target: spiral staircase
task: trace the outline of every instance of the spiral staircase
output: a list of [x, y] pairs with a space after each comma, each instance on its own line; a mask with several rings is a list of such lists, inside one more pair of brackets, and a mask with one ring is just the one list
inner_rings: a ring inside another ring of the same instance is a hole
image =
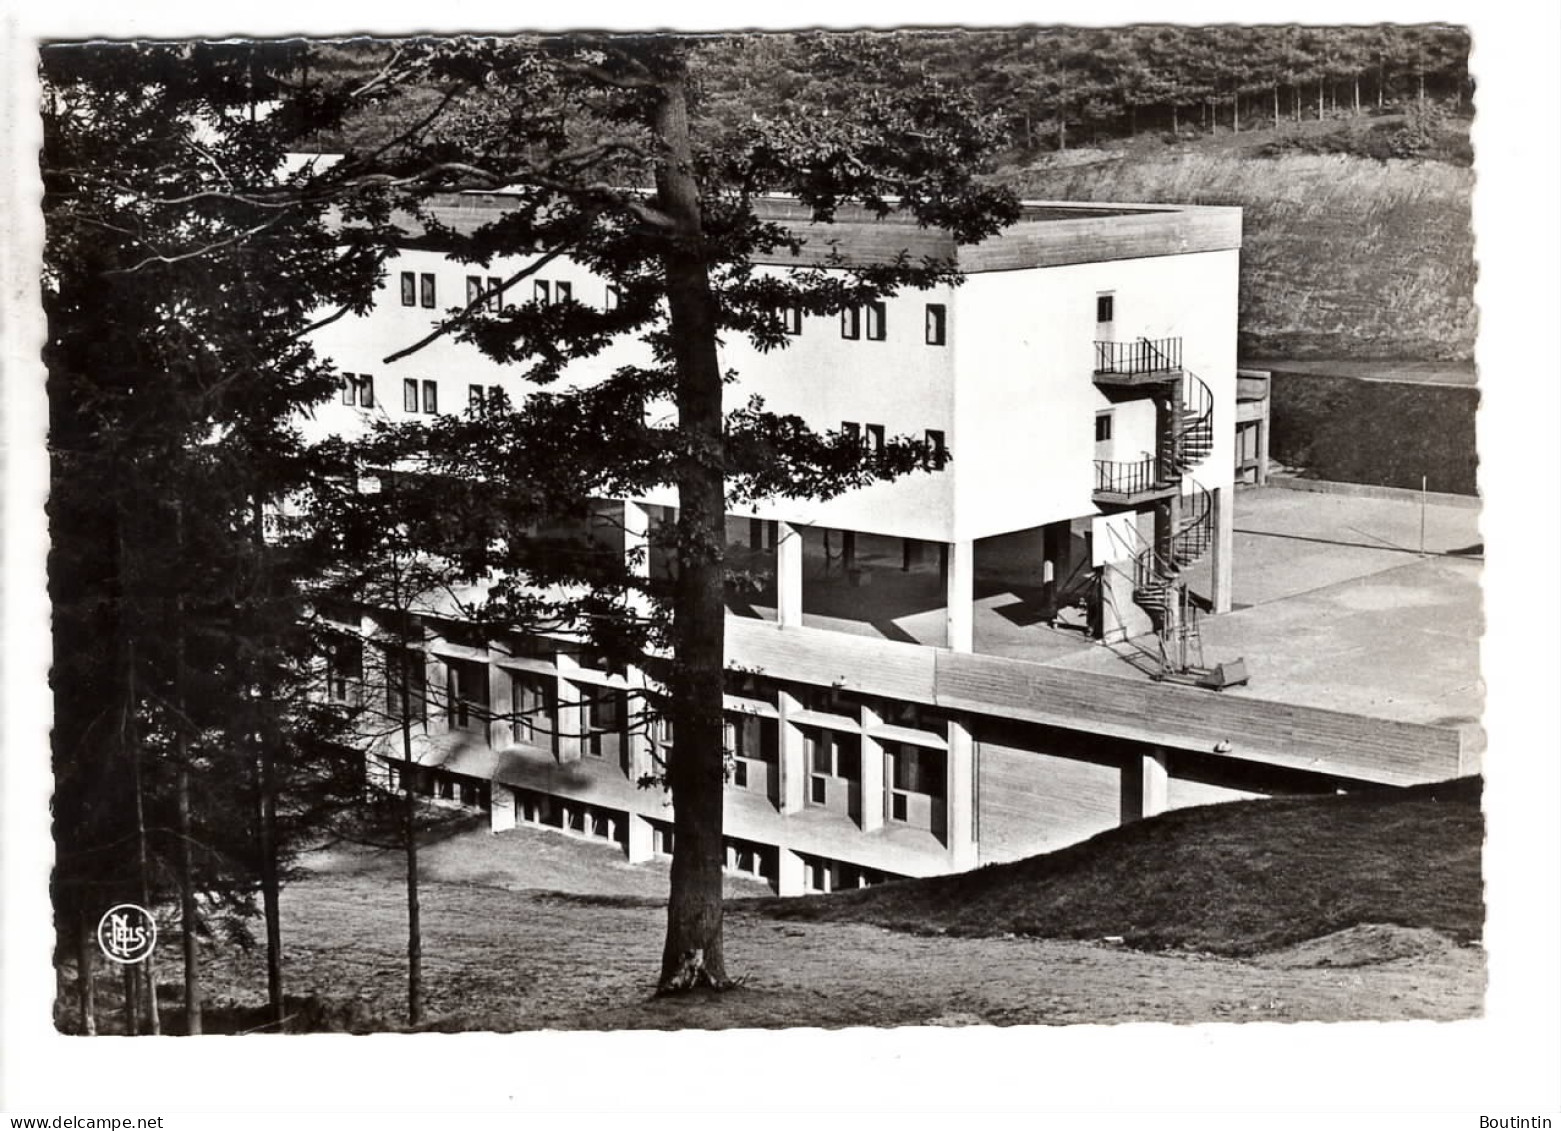
[[1209, 491], [1190, 475], [1191, 470], [1206, 460], [1213, 450], [1213, 395], [1207, 385], [1191, 371], [1185, 371], [1177, 409], [1178, 416], [1168, 458], [1169, 470], [1192, 490], [1179, 495], [1170, 534], [1161, 544], [1144, 547], [1135, 557], [1134, 601], [1148, 612], [1157, 637], [1159, 673], [1162, 678], [1197, 673], [1203, 666], [1199, 608], [1190, 596], [1182, 572], [1208, 554], [1214, 539], [1213, 500]]

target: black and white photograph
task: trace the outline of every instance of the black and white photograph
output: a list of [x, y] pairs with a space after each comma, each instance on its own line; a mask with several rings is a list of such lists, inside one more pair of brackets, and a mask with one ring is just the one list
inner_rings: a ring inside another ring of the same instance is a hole
[[[0, 1111], [180, 1122], [182, 1085], [255, 1058], [328, 1082], [293, 1092], [281, 1067], [207, 1109], [316, 1111], [412, 1111], [927, 1110], [1034, 1109], [1220, 1110], [1234, 1087], [1250, 1111], [1461, 1115], [1437, 1126], [1544, 1127], [1561, 1115], [1555, 1036], [1556, 854], [1555, 801], [1555, 371], [1555, 119], [1517, 135], [1480, 17], [1395, 5], [1391, 15], [1009, 13], [991, 22], [903, 15], [752, 27], [748, 15], [501, 16], [439, 31], [323, 14], [261, 31], [212, 10], [172, 35], [129, 20], [9, 37], [5, 471], [6, 1053], [90, 1078], [85, 1091], [8, 1073]], [[1532, 292], [1508, 305], [1492, 200], [1527, 201]], [[1487, 157], [1530, 142], [1536, 178], [1526, 198]], [[989, 1089], [960, 1083], [973, 1063], [997, 1067]]]

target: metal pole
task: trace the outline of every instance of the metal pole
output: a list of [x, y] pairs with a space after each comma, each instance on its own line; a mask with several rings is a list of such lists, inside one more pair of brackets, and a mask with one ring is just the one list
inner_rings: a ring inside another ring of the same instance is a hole
[[1419, 552], [1421, 556], [1425, 556], [1425, 537], [1426, 509], [1427, 501], [1426, 497], [1427, 477], [1422, 474], [1421, 510], [1420, 519], [1420, 535]]

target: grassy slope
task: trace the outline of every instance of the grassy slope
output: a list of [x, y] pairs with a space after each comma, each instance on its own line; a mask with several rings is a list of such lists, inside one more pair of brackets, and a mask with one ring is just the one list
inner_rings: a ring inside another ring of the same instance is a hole
[[1054, 938], [1122, 937], [1131, 947], [1174, 947], [1235, 956], [1262, 953], [1363, 923], [1435, 929], [1461, 942], [1479, 939], [1483, 917], [1481, 866], [1483, 831], [1478, 778], [1457, 782], [1344, 796], [1266, 800], [1182, 809], [1111, 831], [1057, 852], [957, 876], [896, 883], [830, 896], [758, 901], [754, 906], [773, 917], [796, 920], [865, 922], [903, 930], [974, 936], [1015, 934]]
[[1472, 298], [1475, 270], [1470, 208], [1474, 170], [1449, 164], [1306, 154], [1257, 159], [1249, 150], [1276, 135], [1263, 130], [1245, 136], [1240, 149], [1229, 135], [1185, 148], [1149, 148], [1069, 154], [1067, 164], [1039, 164], [1009, 173], [1009, 180], [1027, 196], [1058, 199], [1238, 205], [1245, 209], [1240, 306], [1241, 344], [1243, 355], [1306, 358], [1466, 359], [1472, 357], [1477, 320]]

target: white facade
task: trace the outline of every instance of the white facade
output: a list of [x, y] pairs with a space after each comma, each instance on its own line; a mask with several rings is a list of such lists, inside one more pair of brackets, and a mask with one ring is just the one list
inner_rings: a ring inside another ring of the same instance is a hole
[[[1079, 562], [1096, 574], [1092, 632], [1107, 635], [1161, 629], [1166, 615], [1149, 593], [1193, 556], [1215, 553], [1215, 609], [1228, 582], [1235, 423], [1238, 209], [1043, 205], [1002, 236], [958, 253], [964, 284], [894, 295], [849, 338], [839, 317], [807, 317], [786, 348], [761, 354], [736, 334], [722, 348], [721, 365], [738, 373], [728, 404], [759, 395], [771, 411], [798, 415], [819, 431], [855, 428], [918, 439], [940, 432], [951, 462], [824, 501], [780, 499], [732, 514], [776, 523], [774, 617], [730, 621], [732, 663], [775, 674], [758, 698], [728, 697], [742, 782], [734, 780], [726, 814], [734, 868], [762, 871], [784, 893], [882, 874], [931, 874], [1053, 847], [1173, 801], [1257, 792], [1246, 778], [1226, 784], [1188, 751], [1197, 773], [1181, 777], [1150, 727], [1105, 728], [1102, 751], [1088, 749], [1097, 720], [1082, 714], [1059, 731], [1050, 715], [1021, 725], [1006, 691], [945, 708], [942, 697], [985, 681], [1028, 680], [1019, 662], [971, 656], [968, 673], [940, 657], [972, 652], [977, 540], [1011, 534], [1035, 546], [1034, 577], [1060, 580]], [[430, 717], [417, 755], [444, 773], [484, 784], [496, 829], [527, 820], [619, 841], [634, 861], [665, 847], [670, 812], [656, 793], [634, 788], [650, 757], [630, 703], [580, 706], [597, 692], [632, 693], [635, 676], [593, 671], [563, 642], [524, 653], [494, 642], [461, 657], [488, 675], [484, 726]], [[427, 336], [447, 311], [527, 265], [522, 258], [475, 269], [415, 247], [394, 256], [372, 313], [339, 318], [316, 332], [316, 346], [354, 380], [306, 426], [320, 433], [352, 431], [367, 413], [394, 418], [464, 411], [469, 399], [497, 386], [516, 402], [531, 388], [519, 374], [446, 337], [394, 363], [384, 359]], [[805, 542], [826, 532], [905, 540], [905, 561], [879, 587], [934, 592], [945, 606], [946, 632], [929, 648], [804, 627]], [[881, 257], [902, 234], [910, 251], [953, 252], [915, 227], [848, 218], [831, 233], [844, 253]], [[517, 284], [507, 301], [524, 302], [564, 285], [579, 303], [606, 305], [606, 282], [562, 259]], [[1171, 343], [1177, 361], [1153, 372], [1103, 373], [1099, 341], [1140, 342]], [[566, 370], [562, 385], [587, 385], [622, 365], [651, 360], [638, 341], [624, 341]], [[1152, 482], [1104, 493], [1098, 464], [1151, 466]], [[520, 695], [552, 706], [549, 733], [514, 722]], [[452, 649], [430, 637], [429, 685], [448, 680]], [[1120, 530], [1123, 544], [1078, 550], [1082, 530]], [[1183, 400], [1196, 385], [1208, 391], [1199, 422]], [[1168, 782], [1145, 792], [1145, 757]], [[918, 555], [927, 542], [943, 546], [935, 567]], [[606, 737], [580, 744], [590, 715]], [[670, 491], [639, 502], [672, 505]], [[1196, 422], [1202, 440], [1181, 441]], [[366, 376], [374, 404], [361, 405]]]

